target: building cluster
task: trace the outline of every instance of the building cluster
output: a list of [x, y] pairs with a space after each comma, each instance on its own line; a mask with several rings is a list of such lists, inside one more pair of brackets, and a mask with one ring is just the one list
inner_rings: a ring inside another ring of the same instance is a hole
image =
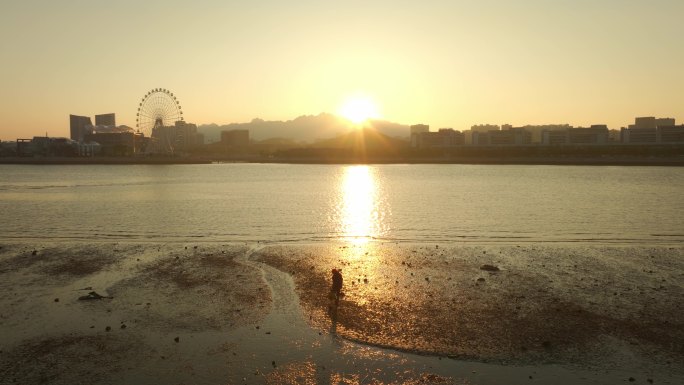
[[573, 127], [567, 124], [555, 125], [543, 125], [515, 127], [506, 124], [501, 126], [488, 124], [472, 126], [470, 130], [460, 131], [449, 128], [442, 128], [437, 131], [430, 131], [429, 126], [424, 124], [418, 124], [410, 126], [410, 144], [412, 148], [430, 148], [468, 146], [570, 146], [593, 145], [629, 144], [638, 145], [671, 144], [684, 144], [684, 125], [676, 125], [674, 118], [637, 117], [634, 124], [620, 130], [609, 130], [606, 125], [593, 125], [589, 127]]
[[18, 156], [129, 156], [140, 154], [174, 154], [188, 152], [204, 144], [204, 136], [197, 132], [197, 125], [178, 120], [173, 126], [159, 126], [153, 128], [150, 137], [146, 137], [143, 133], [135, 131], [130, 127], [124, 125], [116, 126], [116, 117], [114, 113], [95, 115], [94, 126], [90, 116], [69, 115], [70, 133], [70, 138], [58, 137], [34, 137], [30, 139], [19, 139], [11, 145], [15, 148], [3, 147], [4, 152], [16, 154]]
[[197, 126], [191, 123], [187, 123], [183, 121], [176, 121], [173, 126], [159, 126], [152, 129], [151, 137], [147, 142], [147, 146], [141, 151], [149, 153], [161, 153], [168, 154], [188, 152], [204, 145], [204, 135], [197, 132]]

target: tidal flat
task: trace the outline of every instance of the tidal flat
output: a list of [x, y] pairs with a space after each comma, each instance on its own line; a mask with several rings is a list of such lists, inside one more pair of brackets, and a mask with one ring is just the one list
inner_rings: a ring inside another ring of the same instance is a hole
[[[285, 244], [20, 242], [0, 244], [0, 383], [43, 384], [92, 384], [159, 383], [176, 384], [289, 383], [382, 384], [417, 383], [457, 384], [536, 383], [684, 383], [684, 319], [680, 316], [684, 301], [684, 247], [660, 246], [549, 244], [464, 245], [366, 242], [315, 244]], [[343, 269], [345, 295], [336, 309], [329, 307], [330, 269]]]

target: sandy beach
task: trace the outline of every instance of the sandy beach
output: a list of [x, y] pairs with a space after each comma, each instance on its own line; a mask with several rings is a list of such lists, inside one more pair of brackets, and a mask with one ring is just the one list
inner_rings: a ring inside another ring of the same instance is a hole
[[[272, 383], [391, 384], [395, 383], [482, 384], [511, 383], [674, 383], [684, 383], [684, 322], [680, 310], [684, 304], [684, 251], [683, 247], [585, 246], [556, 244], [486, 245], [364, 243], [356, 244], [195, 244], [26, 242], [0, 244], [0, 384], [116, 384], [141, 383], [193, 384]], [[329, 309], [328, 293], [331, 267], [342, 268], [346, 294], [336, 311]]]

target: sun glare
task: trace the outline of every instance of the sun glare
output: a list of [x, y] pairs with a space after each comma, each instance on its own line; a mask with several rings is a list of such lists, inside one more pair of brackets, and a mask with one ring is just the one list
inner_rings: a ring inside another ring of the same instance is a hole
[[344, 236], [351, 240], [355, 244], [364, 244], [372, 237], [376, 235], [375, 232], [374, 214], [377, 210], [375, 206], [375, 180], [370, 170], [369, 166], [350, 166], [345, 169], [342, 189], [343, 203], [343, 209], [342, 228]]
[[375, 102], [370, 98], [363, 96], [358, 96], [348, 99], [339, 110], [340, 115], [356, 124], [362, 123], [370, 119], [378, 118], [380, 116]]

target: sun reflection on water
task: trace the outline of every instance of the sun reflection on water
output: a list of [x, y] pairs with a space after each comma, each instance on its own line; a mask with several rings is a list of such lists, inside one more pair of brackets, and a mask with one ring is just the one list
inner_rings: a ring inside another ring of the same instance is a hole
[[381, 218], [378, 207], [378, 192], [374, 173], [369, 166], [349, 166], [344, 169], [341, 190], [341, 218], [340, 229], [344, 239], [356, 245], [363, 245], [379, 235], [378, 232], [381, 227], [379, 222]]

